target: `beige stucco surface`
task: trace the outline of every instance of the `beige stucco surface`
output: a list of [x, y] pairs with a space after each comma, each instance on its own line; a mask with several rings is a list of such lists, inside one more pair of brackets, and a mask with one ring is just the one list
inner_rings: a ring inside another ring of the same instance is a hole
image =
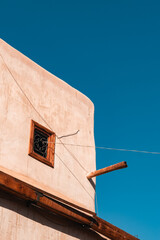
[[2, 40], [0, 40], [0, 133], [0, 165], [39, 183], [44, 185], [65, 196], [79, 204], [93, 211], [94, 211], [94, 201], [95, 191], [93, 185], [87, 180], [86, 176], [87, 172], [95, 170], [95, 149], [91, 148], [68, 145], [64, 147], [57, 137], [55, 150], [56, 152], [54, 169], [29, 156], [28, 151], [30, 132], [30, 125], [31, 119], [48, 128], [50, 128], [59, 136], [75, 133], [78, 129], [80, 131], [75, 135], [60, 139], [63, 143], [79, 145], [89, 145], [94, 146], [93, 120], [94, 114], [94, 108], [93, 104], [87, 97], [47, 71], [10, 46]]
[[[0, 143], [0, 171], [18, 179], [46, 192], [52, 194], [93, 211], [95, 210], [94, 202], [95, 192], [94, 186], [95, 182], [91, 182], [87, 180], [86, 175], [89, 172], [95, 170], [95, 154], [93, 125], [94, 111], [94, 107], [91, 101], [85, 96], [61, 80], [45, 70], [0, 39]], [[0, 240], [52, 240], [103, 240], [107, 238], [79, 224], [40, 209], [31, 205], [27, 205], [24, 201], [14, 198], [13, 195], [0, 191]], [[28, 155], [31, 119], [50, 129], [55, 132], [57, 136], [72, 134], [79, 130], [76, 135], [69, 136], [61, 139], [63, 143], [72, 145], [63, 145], [57, 137], [55, 151], [56, 151], [54, 168], [44, 164]], [[93, 146], [93, 148], [74, 146], [73, 145], [86, 145]]]

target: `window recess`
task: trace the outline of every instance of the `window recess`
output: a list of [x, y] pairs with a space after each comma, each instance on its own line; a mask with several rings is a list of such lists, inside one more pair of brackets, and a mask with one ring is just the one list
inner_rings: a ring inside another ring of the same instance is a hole
[[36, 122], [32, 120], [31, 121], [30, 135], [29, 150], [29, 156], [30, 156], [52, 167], [54, 167], [54, 163], [55, 145], [55, 133]]

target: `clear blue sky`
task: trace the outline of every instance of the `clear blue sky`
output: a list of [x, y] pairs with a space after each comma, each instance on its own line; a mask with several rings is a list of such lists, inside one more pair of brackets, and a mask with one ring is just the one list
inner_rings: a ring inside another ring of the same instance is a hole
[[[48, 0], [44, 1], [38, 0], [16, 1], [1, 0], [0, 9], [0, 37], [11, 45], [48, 70], [88, 96], [95, 104], [95, 140], [97, 146], [102, 146], [153, 151], [160, 151], [160, 1], [99, 0], [83, 0], [79, 1], [71, 0]], [[160, 240], [160, 234], [160, 174], [160, 155], [155, 155], [104, 150], [97, 150], [97, 169], [122, 161], [127, 161], [128, 168], [97, 177], [98, 212], [99, 216], [143, 240]]]

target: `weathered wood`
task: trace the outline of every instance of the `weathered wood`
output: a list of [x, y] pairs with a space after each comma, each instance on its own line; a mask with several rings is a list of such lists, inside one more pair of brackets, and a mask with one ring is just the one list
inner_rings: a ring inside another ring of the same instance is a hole
[[[55, 145], [55, 133], [43, 126], [36, 122], [32, 120], [31, 119], [30, 135], [29, 150], [28, 155], [32, 157], [52, 167], [54, 167], [54, 163]], [[34, 146], [33, 148], [34, 142], [34, 132], [35, 128], [40, 130], [41, 132], [45, 133], [48, 137], [48, 138], [47, 157], [46, 158], [38, 154], [34, 151]]]
[[83, 212], [78, 210], [78, 207], [76, 210], [76, 205], [74, 208], [55, 199], [48, 195], [38, 191], [37, 190], [36, 188], [26, 183], [7, 174], [0, 171], [0, 189], [1, 189], [14, 195], [22, 199], [29, 201], [30, 204], [33, 204], [42, 208], [49, 211], [57, 214], [73, 221], [79, 223], [92, 229], [96, 231], [113, 240], [137, 240], [137, 238], [129, 234], [107, 222], [102, 219], [98, 218], [95, 214], [91, 216]]
[[139, 239], [135, 237], [126, 232], [119, 228], [100, 218], [96, 216], [95, 219], [98, 223], [98, 226], [93, 225], [93, 227], [92, 228], [98, 232], [102, 233], [105, 237], [106, 236], [112, 240], [137, 240]]
[[113, 171], [120, 169], [125, 168], [127, 167], [127, 163], [124, 161], [104, 168], [102, 169], [97, 170], [87, 174], [87, 178], [90, 179], [97, 176]]
[[[72, 202], [71, 199], [65, 198], [66, 197], [62, 195], [58, 195], [56, 191], [55, 194], [51, 194], [48, 190], [47, 192], [48, 189], [42, 188], [44, 187], [43, 185], [41, 189], [39, 185], [38, 187], [32, 184], [32, 181], [30, 184], [28, 181], [28, 184], [26, 179], [20, 179], [21, 176], [16, 175], [11, 171], [6, 171], [6, 169], [2, 167], [0, 167], [0, 177], [1, 179], [1, 174], [4, 174], [4, 176], [8, 176], [10, 180], [10, 178], [12, 178], [13, 184], [17, 184], [13, 181], [17, 179], [18, 179], [18, 181], [23, 183], [26, 187], [29, 186], [32, 190], [33, 188], [36, 192], [40, 192], [44, 195], [48, 195], [47, 196], [65, 204], [72, 207], [80, 210], [81, 211], [86, 213], [90, 215], [93, 215], [96, 214], [92, 211], [81, 206], [76, 203]], [[1, 186], [0, 186], [1, 189], [3, 187]], [[0, 183], [1, 185], [1, 181], [0, 179]], [[13, 174], [15, 175], [10, 175]]]
[[80, 210], [81, 211], [85, 212], [88, 214], [93, 215], [96, 213], [88, 209], [83, 205], [78, 202], [74, 201], [66, 196], [45, 185], [40, 183], [33, 179], [16, 172], [8, 169], [2, 166], [0, 166], [0, 172], [4, 173], [14, 178], [14, 179], [18, 179], [27, 185], [32, 186], [37, 192], [41, 192], [44, 194], [46, 194], [51, 197], [72, 207]]

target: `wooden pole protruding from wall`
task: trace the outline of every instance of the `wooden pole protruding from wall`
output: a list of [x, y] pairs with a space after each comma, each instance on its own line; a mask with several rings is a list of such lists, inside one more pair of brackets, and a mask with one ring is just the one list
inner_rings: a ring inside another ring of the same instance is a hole
[[125, 168], [127, 167], [127, 163], [124, 161], [104, 168], [102, 169], [97, 170], [93, 172], [87, 174], [87, 178], [90, 179], [97, 176], [113, 171], [120, 169]]

